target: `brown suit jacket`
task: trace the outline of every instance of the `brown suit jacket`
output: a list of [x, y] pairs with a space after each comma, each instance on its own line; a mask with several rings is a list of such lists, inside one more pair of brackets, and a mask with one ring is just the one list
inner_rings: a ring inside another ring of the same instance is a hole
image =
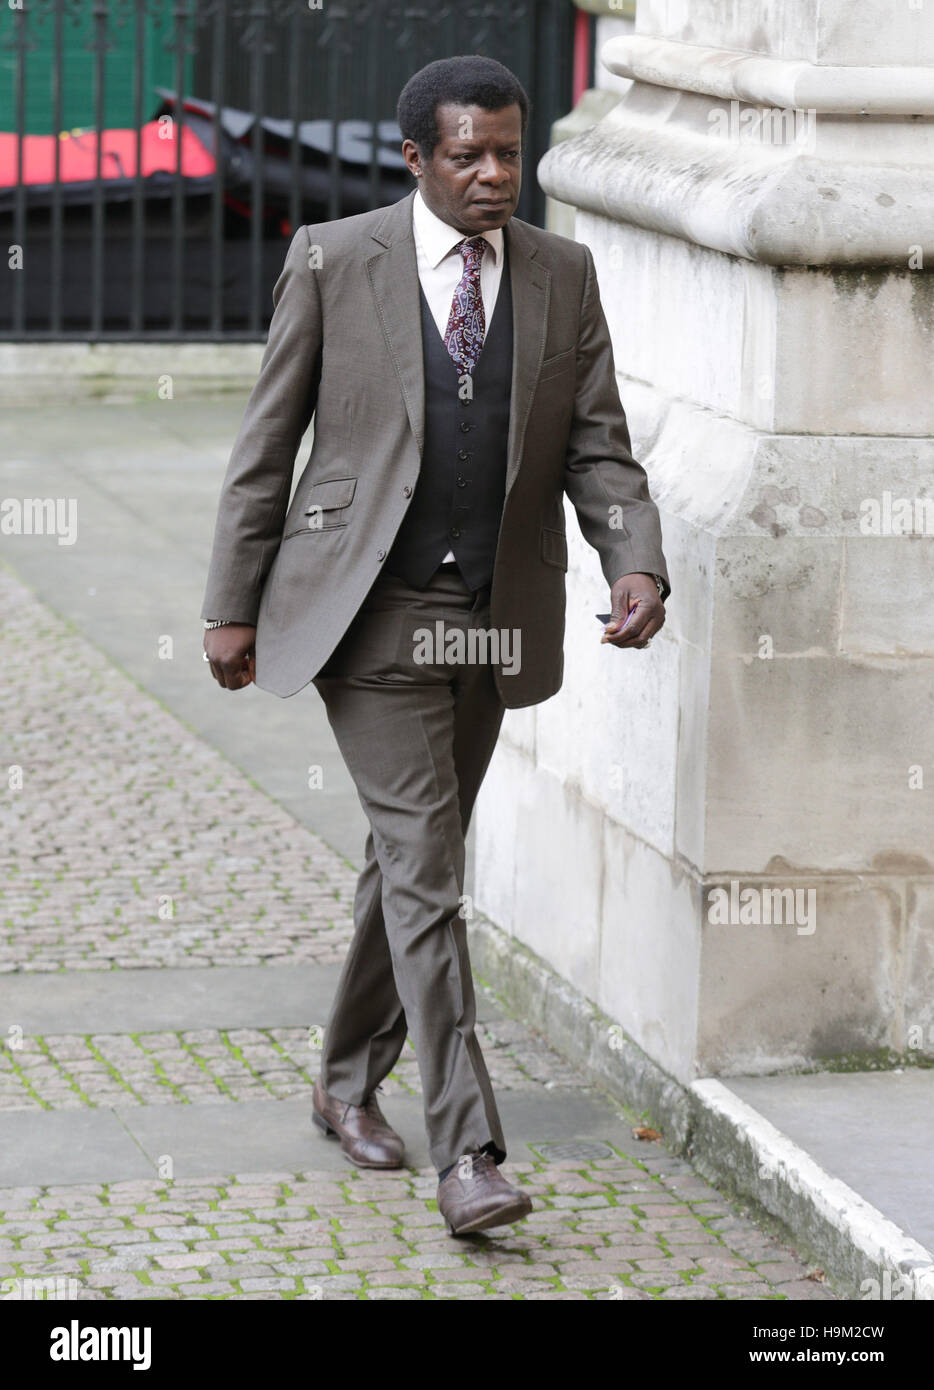
[[[202, 616], [256, 623], [256, 684], [283, 697], [296, 693], [318, 673], [349, 626], [381, 569], [417, 484], [423, 444], [424, 390], [418, 275], [412, 225], [412, 194], [387, 208], [298, 229], [273, 292], [274, 312], [259, 377], [251, 393], [223, 483]], [[659, 574], [668, 586], [659, 519], [643, 469], [633, 458], [591, 252], [581, 244], [513, 218], [505, 225], [515, 330], [505, 499], [490, 600], [492, 628], [521, 630], [521, 667], [515, 674], [494, 673], [504, 705], [517, 709], [554, 695], [562, 683], [567, 557], [563, 492], [575, 507], [584, 537], [597, 550], [608, 585], [631, 571]], [[295, 457], [314, 414], [312, 455], [288, 502]]]

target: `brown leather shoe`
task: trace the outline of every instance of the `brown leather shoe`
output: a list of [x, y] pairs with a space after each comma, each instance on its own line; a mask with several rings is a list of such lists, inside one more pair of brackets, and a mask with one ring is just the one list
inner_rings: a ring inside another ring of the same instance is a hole
[[337, 1134], [343, 1154], [349, 1161], [362, 1168], [397, 1168], [403, 1165], [404, 1141], [389, 1125], [382, 1114], [374, 1091], [362, 1106], [351, 1105], [327, 1094], [318, 1079], [314, 1086], [312, 1120], [326, 1135]]
[[511, 1224], [526, 1217], [532, 1209], [531, 1200], [525, 1193], [506, 1182], [491, 1155], [483, 1152], [476, 1152], [462, 1156], [443, 1180], [439, 1182], [437, 1197], [438, 1207], [446, 1222], [449, 1233], [456, 1236], [486, 1229], [490, 1227]]

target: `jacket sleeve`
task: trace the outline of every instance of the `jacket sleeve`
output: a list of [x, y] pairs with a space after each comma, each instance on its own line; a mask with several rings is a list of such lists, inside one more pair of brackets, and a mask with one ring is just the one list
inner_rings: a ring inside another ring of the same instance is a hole
[[295, 233], [273, 292], [274, 310], [260, 370], [238, 431], [221, 489], [205, 595], [201, 618], [222, 618], [255, 625], [264, 583], [278, 549], [287, 510], [296, 453], [314, 412], [321, 369], [322, 319], [317, 270], [310, 265], [310, 230], [304, 225]]
[[632, 457], [628, 427], [617, 386], [611, 339], [600, 299], [594, 262], [589, 247], [583, 246], [586, 259], [586, 275], [581, 304], [574, 411], [566, 455], [565, 490], [575, 508], [582, 532], [588, 543], [598, 551], [604, 576], [610, 586], [624, 574], [642, 572], [660, 576], [665, 586], [664, 598], [670, 593], [658, 512], [650, 495], [645, 470]]

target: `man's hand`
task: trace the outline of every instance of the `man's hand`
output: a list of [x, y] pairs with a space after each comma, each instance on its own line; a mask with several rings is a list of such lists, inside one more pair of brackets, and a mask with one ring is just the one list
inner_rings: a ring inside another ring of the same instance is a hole
[[255, 681], [255, 626], [233, 623], [204, 631], [204, 649], [207, 654], [212, 674], [222, 687], [232, 690], [240, 689]]
[[619, 647], [644, 648], [664, 624], [666, 615], [654, 576], [643, 572], [624, 575], [614, 583], [611, 589], [611, 618], [600, 641]]

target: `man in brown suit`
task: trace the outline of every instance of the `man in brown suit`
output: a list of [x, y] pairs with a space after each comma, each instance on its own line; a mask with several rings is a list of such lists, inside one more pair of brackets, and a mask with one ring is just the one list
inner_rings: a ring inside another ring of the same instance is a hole
[[[464, 918], [464, 836], [505, 710], [543, 702], [562, 685], [567, 557], [563, 497], [567, 493], [610, 587], [611, 618], [601, 640], [619, 648], [644, 648], [662, 625], [669, 588], [658, 517], [643, 470], [633, 459], [590, 249], [514, 218], [529, 100], [514, 75], [492, 59], [468, 56], [431, 63], [408, 81], [397, 110], [415, 190], [392, 207], [297, 230], [276, 287], [268, 343], [223, 482], [204, 606], [206, 661], [224, 689], [254, 683], [285, 698], [314, 681], [369, 820], [370, 832], [354, 905], [355, 931], [328, 1023], [312, 1117], [360, 1167], [397, 1167], [403, 1143], [383, 1118], [375, 1094], [411, 1033], [420, 1071], [431, 1157], [439, 1173], [438, 1206], [453, 1235], [513, 1222], [532, 1209], [528, 1197], [498, 1172], [507, 1149], [475, 1030], [475, 1006]], [[312, 455], [289, 502], [294, 459], [314, 415]]]

